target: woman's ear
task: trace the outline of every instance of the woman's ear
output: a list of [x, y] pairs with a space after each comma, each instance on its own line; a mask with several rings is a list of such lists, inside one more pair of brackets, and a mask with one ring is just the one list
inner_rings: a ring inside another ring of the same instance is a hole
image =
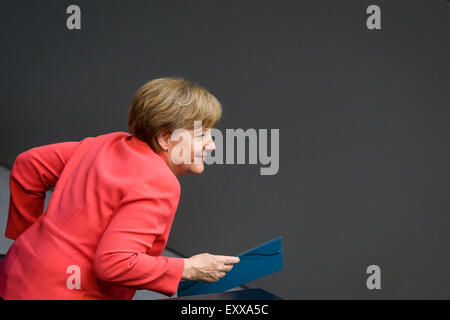
[[169, 147], [170, 138], [170, 134], [163, 132], [161, 133], [159, 133], [157, 137], [157, 140], [159, 144], [164, 151], [167, 151]]

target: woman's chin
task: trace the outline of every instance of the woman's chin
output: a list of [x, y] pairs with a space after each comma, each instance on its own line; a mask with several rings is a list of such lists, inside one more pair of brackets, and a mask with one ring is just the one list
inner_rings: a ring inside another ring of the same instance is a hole
[[193, 164], [190, 169], [190, 172], [194, 174], [200, 174], [204, 171], [205, 167], [204, 169], [204, 164], [202, 163], [200, 164]]

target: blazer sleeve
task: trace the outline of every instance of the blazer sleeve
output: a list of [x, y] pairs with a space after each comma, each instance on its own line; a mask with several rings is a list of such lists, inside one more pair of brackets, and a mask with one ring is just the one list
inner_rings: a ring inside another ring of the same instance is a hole
[[7, 226], [5, 236], [14, 240], [34, 223], [42, 215], [45, 204], [46, 191], [52, 188], [58, 180], [66, 164], [75, 150], [78, 146], [80, 142], [62, 142], [33, 148], [18, 155], [15, 160], [10, 175], [10, 199]]
[[98, 279], [119, 285], [139, 289], [147, 289], [171, 296], [176, 292], [184, 269], [184, 262], [182, 258], [155, 256], [148, 254], [157, 238], [169, 233], [179, 198], [179, 191], [176, 190], [177, 186], [164, 186], [161, 179], [156, 185], [139, 184], [123, 198], [116, 210], [98, 245], [93, 264], [95, 273]]

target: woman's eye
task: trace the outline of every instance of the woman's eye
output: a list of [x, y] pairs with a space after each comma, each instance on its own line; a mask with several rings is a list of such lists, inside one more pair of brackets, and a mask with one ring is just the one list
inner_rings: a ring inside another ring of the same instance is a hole
[[194, 136], [197, 138], [203, 138], [204, 137], [209, 133], [206, 131], [204, 132], [200, 135]]

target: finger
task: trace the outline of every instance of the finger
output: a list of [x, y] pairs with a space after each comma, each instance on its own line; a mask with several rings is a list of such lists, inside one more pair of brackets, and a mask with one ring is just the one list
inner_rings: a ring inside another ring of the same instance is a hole
[[204, 281], [209, 282], [214, 282], [220, 279], [213, 273], [211, 273], [209, 274], [205, 277], [204, 276]]
[[218, 255], [216, 256], [219, 261], [220, 262], [224, 264], [232, 264], [239, 263], [240, 261], [239, 257], [230, 256], [226, 256]]
[[233, 267], [233, 265], [223, 265], [221, 269], [219, 270], [225, 272], [229, 272]]
[[224, 277], [226, 273], [224, 272], [216, 271], [218, 272], [211, 273], [211, 278], [215, 279], [212, 281], [217, 281]]

